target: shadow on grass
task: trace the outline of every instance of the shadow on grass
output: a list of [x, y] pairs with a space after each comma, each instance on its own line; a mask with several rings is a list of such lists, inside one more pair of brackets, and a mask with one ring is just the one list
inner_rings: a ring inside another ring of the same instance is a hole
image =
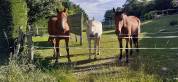
[[[51, 44], [47, 41], [37, 41], [39, 42], [34, 42], [34, 45], [38, 47], [39, 47], [40, 50], [48, 49], [52, 49], [50, 47], [54, 47], [51, 45], [53, 44]], [[69, 47], [74, 47], [81, 46], [79, 42], [74, 43], [76, 44], [69, 44]], [[45, 48], [44, 48], [42, 47], [47, 47]], [[50, 48], [46, 48], [48, 47]], [[40, 47], [41, 47], [41, 48], [40, 49]]]
[[[37, 66], [38, 67], [45, 70], [47, 69], [51, 70], [49, 69], [53, 70], [51, 69], [58, 69], [60, 67], [65, 67], [70, 68], [75, 70], [75, 72], [89, 71], [91, 67], [92, 68], [97, 69], [102, 69], [102, 68], [107, 66], [110, 65], [108, 66], [117, 65], [119, 64], [115, 61], [117, 58], [118, 57], [99, 58], [101, 59], [90, 59], [75, 61], [70, 63], [66, 62], [52, 63], [53, 60], [56, 60], [52, 57], [49, 57], [43, 58], [39, 56], [35, 56], [37, 57], [34, 59], [34, 61]], [[103, 60], [111, 60], [108, 62], [99, 64], [91, 65], [84, 66], [80, 67], [77, 66], [80, 65], [81, 65], [89, 63], [102, 61]], [[78, 55], [74, 54], [76, 55], [71, 55], [71, 57], [85, 55], [87, 54], [76, 54]], [[62, 56], [59, 58], [63, 58], [67, 56]]]

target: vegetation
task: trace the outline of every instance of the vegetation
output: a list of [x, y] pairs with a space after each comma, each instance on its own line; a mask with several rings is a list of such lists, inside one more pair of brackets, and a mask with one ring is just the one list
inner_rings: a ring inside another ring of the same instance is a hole
[[9, 33], [12, 33], [12, 37], [15, 38], [18, 36], [18, 32], [17, 32], [21, 26], [21, 30], [22, 28], [25, 32], [26, 29], [28, 17], [27, 19], [27, 6], [25, 0], [10, 0], [11, 6], [11, 10], [10, 8], [12, 16], [12, 21], [13, 25], [11, 29], [12, 29], [12, 32]]
[[70, 72], [69, 72], [70, 70], [63, 69], [58, 67], [58, 69], [54, 69], [50, 71], [51, 70], [46, 70], [44, 71], [40, 69], [36, 66], [32, 64], [21, 64], [17, 63], [20, 62], [12, 59], [10, 59], [9, 64], [4, 66], [1, 66], [0, 69], [0, 81], [3, 82], [76, 82], [76, 79], [74, 75]]

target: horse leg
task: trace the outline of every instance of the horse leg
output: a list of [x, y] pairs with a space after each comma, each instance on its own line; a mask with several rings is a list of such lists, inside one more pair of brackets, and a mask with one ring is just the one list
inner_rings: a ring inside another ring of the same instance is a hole
[[58, 60], [60, 54], [59, 41], [60, 40], [56, 39], [56, 46], [55, 44], [56, 52], [56, 61], [55, 61], [57, 64]]
[[52, 46], [53, 44], [53, 51], [54, 49], [53, 53], [54, 51], [53, 57], [56, 58], [56, 53], [57, 55], [56, 48], [56, 39], [54, 37], [53, 41]]
[[127, 38], [126, 41], [126, 50], [125, 48], [126, 54], [126, 63], [128, 63], [128, 46], [130, 38]]
[[91, 59], [91, 38], [88, 38], [88, 42], [89, 52], [89, 59]]
[[136, 48], [137, 53], [139, 53], [139, 49], [137, 48], [139, 48], [139, 44], [138, 37], [136, 39], [136, 46], [137, 50]]
[[122, 38], [118, 38], [120, 48], [120, 52], [119, 61], [120, 63], [122, 59], [122, 47], [123, 49], [122, 42]]
[[130, 54], [131, 56], [133, 54], [133, 50], [131, 48], [133, 47], [132, 44], [132, 38], [130, 38]]
[[69, 53], [69, 49], [68, 42], [69, 44], [69, 39], [65, 39], [66, 48], [67, 54], [68, 62], [72, 62], [71, 61]]
[[[139, 36], [134, 36], [133, 39], [134, 44], [136, 48], [139, 48], [138, 37]], [[139, 51], [139, 49], [136, 49], [137, 54]]]
[[100, 36], [98, 39], [97, 45], [98, 43], [98, 49], [97, 47], [98, 50], [98, 54], [96, 55], [100, 55]]

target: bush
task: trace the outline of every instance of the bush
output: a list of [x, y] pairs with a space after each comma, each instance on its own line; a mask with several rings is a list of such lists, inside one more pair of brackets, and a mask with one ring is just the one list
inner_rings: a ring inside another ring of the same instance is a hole
[[170, 21], [169, 25], [173, 26], [178, 25], [178, 21], [177, 20], [173, 20], [171, 21]]

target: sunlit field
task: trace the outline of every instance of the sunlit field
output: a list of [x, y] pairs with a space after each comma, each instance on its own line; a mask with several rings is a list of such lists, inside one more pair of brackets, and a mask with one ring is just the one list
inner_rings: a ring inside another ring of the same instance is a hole
[[[113, 27], [110, 29], [103, 29], [103, 34], [101, 40], [101, 54], [97, 55], [97, 59], [95, 61], [94, 59], [90, 60], [88, 59], [89, 57], [88, 50], [88, 46], [85, 32], [83, 32], [83, 43], [82, 47], [79, 43], [79, 39], [77, 43], [73, 34], [71, 34], [70, 42], [69, 47], [70, 45], [70, 55], [72, 62], [73, 63], [68, 64], [67, 61], [65, 48], [64, 41], [61, 41], [60, 46], [62, 47], [61, 50], [61, 55], [59, 58], [59, 65], [57, 64], [59, 67], [63, 65], [71, 66], [70, 72], [76, 77], [77, 81], [82, 82], [122, 82], [148, 82], [177, 81], [178, 75], [178, 50], [176, 49], [141, 49], [139, 53], [134, 52], [133, 56], [129, 56], [129, 64], [125, 63], [125, 57], [123, 57], [123, 59], [122, 63], [118, 63], [118, 57], [119, 51], [118, 47], [119, 47], [117, 38], [114, 32], [114, 28]], [[178, 48], [178, 44], [177, 43], [178, 39], [176, 38], [143, 38], [146, 37], [157, 37], [174, 36], [178, 36], [178, 26], [170, 26], [169, 23], [173, 20], [177, 20], [178, 15], [173, 15], [175, 16], [166, 16], [159, 19], [146, 21], [143, 22], [141, 33], [140, 37], [144, 37], [140, 39], [140, 47], [143, 48]], [[34, 51], [36, 60], [37, 59], [41, 59], [46, 67], [54, 64], [54, 59], [52, 59], [53, 54], [53, 50], [52, 45], [51, 45], [47, 42], [48, 38], [47, 36], [39, 36], [37, 37], [33, 37], [34, 45], [35, 50]], [[150, 33], [155, 33], [153, 34], [148, 34]]]

